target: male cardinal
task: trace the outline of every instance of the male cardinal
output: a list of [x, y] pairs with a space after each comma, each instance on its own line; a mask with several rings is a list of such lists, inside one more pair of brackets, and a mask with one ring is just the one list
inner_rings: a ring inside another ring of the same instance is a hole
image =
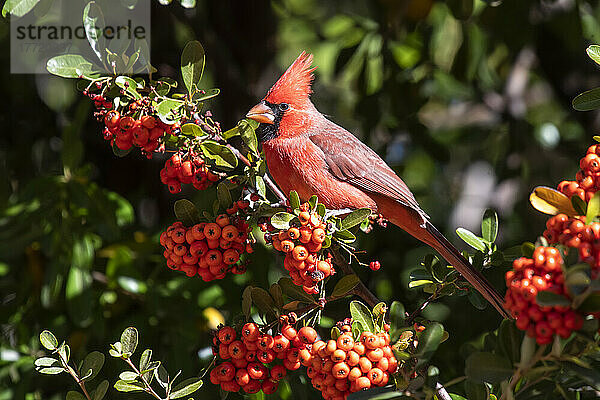
[[315, 193], [328, 209], [348, 209], [369, 208], [436, 250], [452, 265], [505, 317], [511, 318], [503, 307], [503, 300], [481, 273], [470, 264], [461, 254], [429, 221], [427, 214], [422, 210], [407, 186], [375, 152], [342, 127], [330, 121], [316, 109], [309, 97], [313, 78], [312, 55], [303, 52], [271, 88], [261, 102], [255, 106], [247, 113], [247, 117], [260, 123], [259, 134], [269, 172], [280, 188], [286, 193], [295, 190], [304, 202]]

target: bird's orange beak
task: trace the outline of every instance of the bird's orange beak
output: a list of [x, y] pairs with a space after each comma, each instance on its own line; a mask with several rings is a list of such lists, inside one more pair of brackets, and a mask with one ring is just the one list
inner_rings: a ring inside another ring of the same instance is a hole
[[263, 102], [261, 102], [250, 109], [246, 116], [248, 118], [256, 121], [260, 123], [273, 124], [275, 119], [275, 115], [271, 108]]

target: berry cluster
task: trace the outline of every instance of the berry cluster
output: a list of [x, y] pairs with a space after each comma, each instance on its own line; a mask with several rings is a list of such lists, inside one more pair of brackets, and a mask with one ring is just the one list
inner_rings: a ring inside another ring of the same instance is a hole
[[117, 110], [111, 110], [106, 113], [104, 119], [105, 127], [103, 133], [105, 139], [108, 140], [118, 148], [125, 151], [135, 146], [141, 148], [143, 154], [152, 159], [152, 153], [158, 149], [160, 145], [160, 140], [166, 133], [173, 134], [177, 130], [177, 125], [168, 125], [151, 115], [142, 115], [136, 118], [130, 115], [121, 115]]
[[393, 353], [390, 344], [390, 336], [387, 332], [374, 333], [366, 331], [361, 333], [359, 340], [355, 342], [349, 323], [341, 326], [341, 334], [336, 340], [332, 339], [326, 342], [319, 340], [312, 345], [310, 352], [310, 357], [302, 361], [303, 365], [307, 366], [307, 374], [315, 388], [320, 391], [325, 400], [345, 398], [348, 394], [373, 387], [384, 386], [388, 383], [391, 374], [396, 373], [398, 362]]
[[595, 279], [600, 269], [600, 223], [596, 222], [586, 225], [584, 217], [569, 217], [564, 214], [558, 214], [548, 219], [546, 225], [546, 229], [543, 234], [549, 243], [559, 243], [566, 246], [578, 249], [580, 261], [588, 263], [592, 266], [592, 275]]
[[160, 170], [160, 178], [162, 183], [168, 186], [169, 191], [174, 194], [181, 192], [181, 184], [192, 184], [197, 190], [205, 190], [221, 178], [219, 176], [209, 171], [205, 163], [203, 158], [191, 150], [184, 155], [177, 153], [173, 154], [166, 162], [164, 167]]
[[[179, 221], [171, 225], [160, 237], [160, 243], [165, 249], [163, 254], [167, 261], [167, 266], [171, 269], [181, 271], [190, 277], [198, 275], [205, 281], [224, 278], [227, 272], [231, 272], [235, 274], [243, 274], [246, 270], [245, 264], [239, 262], [241, 255], [253, 251], [248, 234], [250, 227], [241, 217], [222, 214], [217, 216], [214, 222], [200, 223], [190, 227], [186, 227]], [[247, 207], [247, 203], [240, 201], [243, 207]], [[228, 210], [235, 212], [235, 207]]]
[[297, 332], [290, 324], [285, 324], [281, 329], [281, 333], [274, 336], [261, 332], [257, 324], [252, 322], [244, 324], [238, 336], [234, 328], [227, 326], [220, 328], [213, 340], [213, 352], [219, 362], [210, 373], [210, 382], [219, 386], [225, 391], [236, 392], [242, 390], [247, 393], [256, 393], [261, 390], [266, 394], [273, 394], [277, 389], [278, 383], [286, 374], [288, 370], [292, 371], [300, 368], [301, 362], [310, 356], [308, 346], [315, 342], [317, 335], [316, 331], [310, 327], [303, 327]]
[[596, 144], [589, 147], [585, 156], [580, 159], [580, 171], [577, 172], [576, 177], [576, 181], [562, 181], [558, 186], [558, 190], [570, 198], [575, 195], [587, 202], [592, 198], [596, 191], [600, 190], [600, 145]]
[[310, 212], [308, 203], [300, 205], [300, 211], [298, 215], [299, 226], [292, 226], [286, 230], [274, 231], [264, 235], [268, 242], [269, 238], [274, 248], [279, 251], [285, 253], [284, 267], [289, 273], [292, 280], [296, 285], [301, 286], [306, 293], [315, 294], [319, 292], [318, 285], [322, 280], [335, 273], [330, 256], [325, 257], [320, 254], [323, 243], [327, 238], [326, 227], [321, 216], [315, 212]]
[[513, 261], [513, 270], [506, 272], [506, 284], [508, 288], [505, 297], [505, 306], [513, 315], [516, 319], [516, 326], [526, 332], [528, 336], [535, 338], [538, 344], [542, 345], [551, 343], [554, 335], [558, 334], [561, 338], [568, 338], [572, 331], [580, 329], [583, 323], [583, 317], [568, 306], [541, 306], [536, 303], [536, 297], [539, 291], [547, 291], [568, 297], [564, 284], [564, 278], [562, 269], [563, 261], [559, 250], [553, 247], [540, 247], [536, 248], [533, 254], [533, 259], [523, 257]]

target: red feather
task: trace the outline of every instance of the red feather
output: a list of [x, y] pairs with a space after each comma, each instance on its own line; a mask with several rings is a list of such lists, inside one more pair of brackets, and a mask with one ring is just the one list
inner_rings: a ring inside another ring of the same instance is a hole
[[313, 56], [303, 51], [299, 56], [272, 87], [264, 98], [268, 102], [276, 104], [283, 103], [287, 103], [293, 106], [300, 107], [305, 104], [312, 92], [311, 85], [314, 78], [313, 72], [317, 67], [311, 67]]

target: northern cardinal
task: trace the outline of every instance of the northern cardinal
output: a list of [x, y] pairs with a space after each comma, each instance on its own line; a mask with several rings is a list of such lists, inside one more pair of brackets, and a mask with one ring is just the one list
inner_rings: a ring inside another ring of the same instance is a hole
[[269, 172], [280, 188], [286, 193], [295, 190], [303, 202], [315, 194], [328, 209], [347, 209], [370, 208], [374, 213], [378, 213], [413, 236], [436, 250], [467, 279], [470, 284], [477, 290], [505, 317], [511, 318], [503, 307], [503, 299], [480, 272], [471, 265], [461, 254], [433, 225], [407, 186], [375, 152], [342, 127], [330, 121], [316, 109], [310, 99], [313, 76], [312, 55], [303, 52], [271, 88], [261, 102], [255, 106], [247, 113], [247, 117], [260, 123], [258, 130]]

